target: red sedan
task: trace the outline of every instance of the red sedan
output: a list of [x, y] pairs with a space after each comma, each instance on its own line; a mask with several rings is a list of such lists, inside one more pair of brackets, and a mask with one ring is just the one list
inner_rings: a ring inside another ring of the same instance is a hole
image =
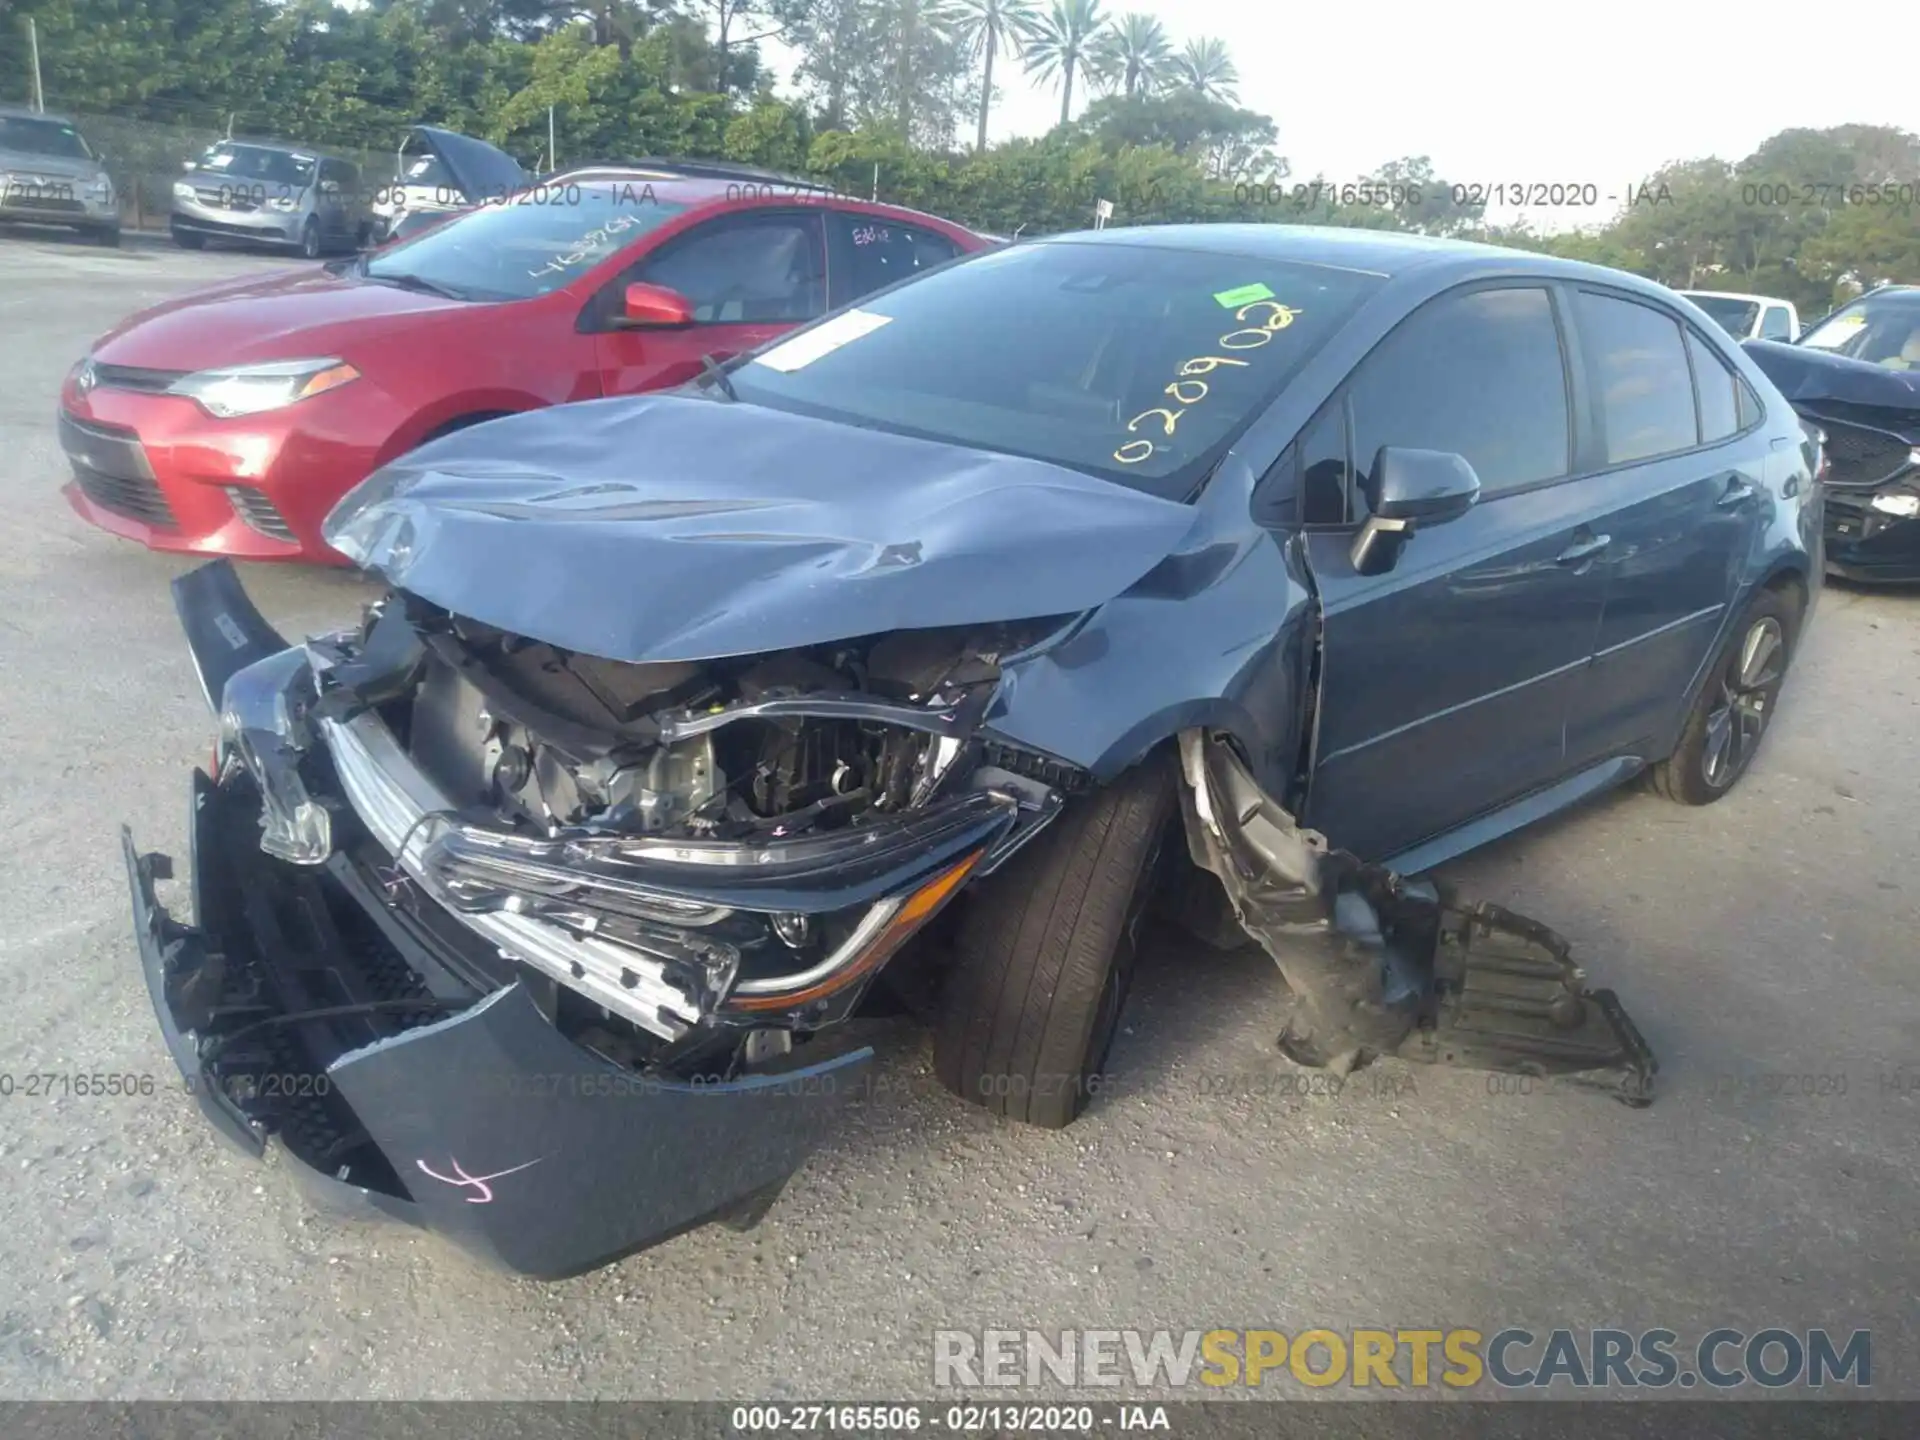
[[58, 430], [75, 477], [64, 492], [84, 519], [159, 550], [343, 563], [320, 539], [320, 523], [339, 498], [369, 472], [432, 437], [502, 415], [554, 404], [668, 387], [873, 290], [992, 242], [937, 217], [760, 180], [672, 177], [637, 169], [591, 169], [554, 178], [367, 256], [222, 284], [141, 312], [104, 336], [63, 382]]

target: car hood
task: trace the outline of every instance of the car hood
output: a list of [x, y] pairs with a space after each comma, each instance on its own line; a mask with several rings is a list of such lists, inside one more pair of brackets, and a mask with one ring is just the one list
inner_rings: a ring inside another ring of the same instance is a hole
[[423, 146], [438, 157], [455, 187], [459, 189], [469, 203], [477, 204], [489, 199], [499, 200], [523, 188], [530, 178], [517, 161], [493, 145], [464, 134], [426, 125], [414, 125], [410, 132]]
[[1062, 467], [683, 393], [585, 402], [503, 418], [448, 435], [373, 474], [340, 503], [324, 525], [327, 543], [396, 586], [457, 614], [571, 650], [621, 662], [709, 659], [818, 644], [882, 632], [1080, 613], [1121, 593], [1175, 549], [1194, 523], [1195, 510]]
[[309, 266], [247, 277], [175, 298], [129, 317], [95, 343], [94, 356], [104, 363], [179, 370], [335, 353], [342, 328], [380, 320], [413, 321], [427, 313], [474, 308], [468, 304]]
[[101, 166], [96, 162], [84, 159], [16, 151], [0, 148], [0, 171], [44, 177], [50, 179], [83, 181], [96, 179], [104, 173]]
[[1753, 340], [1742, 346], [1791, 403], [1830, 401], [1920, 415], [1920, 372], [1901, 371], [1799, 345]]

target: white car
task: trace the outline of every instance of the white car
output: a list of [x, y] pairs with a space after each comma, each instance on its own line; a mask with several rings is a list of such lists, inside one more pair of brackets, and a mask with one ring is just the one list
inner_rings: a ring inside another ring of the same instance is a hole
[[1677, 292], [1694, 303], [1736, 340], [1763, 339], [1792, 343], [1798, 340], [1801, 329], [1796, 307], [1790, 302], [1775, 297], [1735, 292], [1682, 290]]

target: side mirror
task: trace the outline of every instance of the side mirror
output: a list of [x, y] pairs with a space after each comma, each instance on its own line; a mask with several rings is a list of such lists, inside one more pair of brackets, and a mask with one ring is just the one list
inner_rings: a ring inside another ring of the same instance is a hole
[[1457, 453], [1383, 446], [1361, 488], [1371, 514], [1354, 540], [1350, 557], [1357, 573], [1374, 575], [1392, 569], [1406, 540], [1418, 527], [1445, 523], [1462, 517], [1478, 500], [1481, 486], [1471, 465]]
[[692, 324], [694, 320], [693, 307], [687, 297], [667, 287], [637, 282], [625, 286], [622, 312], [615, 322], [625, 328], [674, 328]]

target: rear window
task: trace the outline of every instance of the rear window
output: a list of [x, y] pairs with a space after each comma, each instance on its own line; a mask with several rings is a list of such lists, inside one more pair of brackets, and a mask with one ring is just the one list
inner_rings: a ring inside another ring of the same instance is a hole
[[1134, 487], [1176, 497], [1189, 493], [1241, 431], [1380, 283], [1380, 276], [1240, 255], [1114, 243], [1051, 241], [990, 251], [926, 275], [780, 342], [732, 374], [742, 400], [877, 428], [1064, 464]]
[[1732, 297], [1706, 295], [1688, 292], [1687, 297], [1717, 324], [1735, 338], [1744, 339], [1753, 334], [1755, 321], [1761, 308], [1757, 303]]

